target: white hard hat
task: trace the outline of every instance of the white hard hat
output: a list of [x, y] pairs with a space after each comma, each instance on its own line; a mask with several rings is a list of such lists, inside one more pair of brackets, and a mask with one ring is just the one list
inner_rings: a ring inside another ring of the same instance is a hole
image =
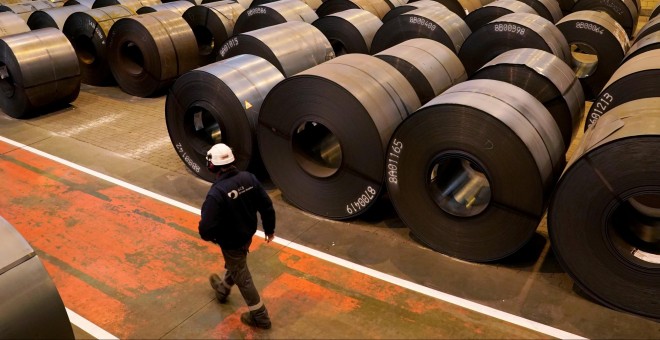
[[220, 143], [211, 147], [211, 148], [207, 153], [207, 159], [214, 165], [219, 166], [228, 164], [233, 163], [235, 159], [231, 149], [226, 144]]

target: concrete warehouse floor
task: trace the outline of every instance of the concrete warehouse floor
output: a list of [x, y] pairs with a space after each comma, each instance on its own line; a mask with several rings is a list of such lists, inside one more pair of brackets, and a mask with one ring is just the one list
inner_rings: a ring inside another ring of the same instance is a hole
[[[198, 215], [159, 201], [0, 141], [0, 214], [15, 226], [36, 250], [58, 288], [66, 306], [117, 337], [130, 338], [548, 338], [561, 333], [530, 328], [498, 318], [498, 310], [583, 337], [609, 339], [660, 338], [660, 323], [603, 307], [580, 292], [558, 264], [551, 250], [544, 219], [530, 243], [508, 259], [490, 264], [465, 263], [430, 250], [416, 242], [386, 202], [354, 221], [336, 222], [309, 215], [288, 204], [272, 184], [266, 182], [278, 215], [277, 237], [435, 290], [484, 305], [483, 314], [361, 273], [296, 250], [294, 245], [266, 244], [256, 237], [249, 260], [256, 283], [272, 315], [274, 327], [268, 331], [254, 331], [242, 325], [238, 318], [246, 308], [236, 289], [226, 305], [217, 303], [206, 278], [223, 267], [219, 251], [214, 245], [201, 241], [196, 233]], [[195, 177], [178, 157], [168, 137], [163, 114], [165, 98], [137, 98], [124, 94], [117, 87], [100, 88], [83, 85], [79, 98], [68, 108], [29, 120], [17, 120], [0, 113], [1, 136], [194, 207], [200, 207], [210, 184]], [[74, 326], [77, 338], [92, 337]]]

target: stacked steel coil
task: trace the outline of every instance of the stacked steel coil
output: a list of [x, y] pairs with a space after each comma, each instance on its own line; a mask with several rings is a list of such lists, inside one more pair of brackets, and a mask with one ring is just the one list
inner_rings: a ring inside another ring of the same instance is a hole
[[532, 8], [539, 15], [548, 20], [554, 23], [558, 22], [563, 16], [563, 14], [559, 4], [556, 0], [520, 0]]
[[23, 19], [18, 15], [12, 12], [0, 12], [0, 37], [15, 34], [22, 33], [30, 31], [29, 27]]
[[[421, 0], [419, 1], [413, 2], [400, 6], [396, 7], [392, 9], [383, 17], [382, 21], [386, 22], [401, 14], [409, 12], [416, 9], [425, 7], [434, 6], [438, 6], [450, 9], [438, 2], [431, 0]], [[455, 13], [457, 12], [451, 11]]]
[[126, 7], [130, 9], [133, 13], [137, 13], [138, 10], [143, 7], [155, 5], [163, 3], [159, 0], [95, 0], [93, 8], [97, 8], [110, 6], [115, 5], [121, 5]]
[[370, 12], [381, 19], [395, 6], [387, 0], [327, 0], [316, 9], [316, 12], [319, 17], [323, 17], [335, 13], [351, 9], [361, 9]]
[[50, 27], [62, 30], [65, 22], [71, 14], [88, 10], [88, 8], [82, 5], [74, 5], [62, 7], [45, 9], [33, 12], [30, 16], [27, 21], [28, 26], [33, 30]]
[[237, 34], [246, 32], [287, 22], [300, 21], [310, 23], [314, 22], [318, 17], [314, 10], [306, 4], [298, 0], [282, 0], [276, 2], [268, 3], [245, 10], [238, 18], [234, 26], [234, 33]]
[[475, 10], [465, 17], [465, 21], [469, 28], [473, 32], [494, 20], [511, 13], [525, 13], [537, 15], [537, 12], [530, 6], [523, 2], [515, 0], [498, 0]]
[[[463, 19], [470, 13], [484, 5], [478, 0], [433, 0], [443, 5]], [[408, 1], [408, 4], [415, 4], [413, 3], [419, 0]]]
[[631, 37], [636, 28], [639, 16], [639, 9], [634, 0], [602, 1], [604, 0], [578, 0], [571, 10], [571, 12], [575, 12], [589, 10], [606, 13], [622, 26], [629, 37]]
[[188, 9], [194, 6], [194, 4], [188, 1], [184, 1], [178, 0], [180, 1], [171, 1], [166, 3], [147, 6], [142, 7], [135, 12], [138, 14], [143, 14], [166, 10], [171, 11], [178, 14], [182, 16]]
[[381, 20], [370, 12], [360, 9], [350, 9], [322, 17], [313, 22], [313, 25], [323, 33], [328, 39], [333, 48], [336, 56], [351, 53], [359, 53], [368, 54], [375, 34], [382, 25]]

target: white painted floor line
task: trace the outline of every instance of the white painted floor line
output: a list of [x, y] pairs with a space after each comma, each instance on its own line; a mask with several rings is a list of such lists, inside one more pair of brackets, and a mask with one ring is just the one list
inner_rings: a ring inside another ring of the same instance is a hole
[[109, 339], [114, 340], [119, 338], [106, 331], [73, 311], [66, 307], [66, 311], [69, 318], [70, 322], [89, 334], [98, 339]]
[[[281, 238], [276, 238], [274, 242], [341, 266], [431, 297], [477, 312], [541, 333], [561, 339], [585, 339], [584, 337], [561, 330], [544, 324], [521, 317], [439, 291], [384, 273], [366, 267]], [[4, 137], [0, 136], [0, 141], [10, 144], [43, 157], [128, 189], [195, 214], [200, 215], [200, 209], [172, 199], [79, 165]], [[264, 233], [258, 230], [257, 237], [264, 237]], [[85, 329], [77, 324], [80, 328]]]

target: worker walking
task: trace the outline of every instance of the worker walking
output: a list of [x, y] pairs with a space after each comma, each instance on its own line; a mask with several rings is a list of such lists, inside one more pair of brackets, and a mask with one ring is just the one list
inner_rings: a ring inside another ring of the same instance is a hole
[[227, 145], [221, 143], [213, 146], [207, 153], [207, 168], [212, 172], [217, 174], [216, 180], [210, 189], [202, 206], [199, 232], [202, 239], [213, 242], [219, 245], [224, 258], [226, 271], [222, 277], [217, 274], [212, 274], [209, 279], [218, 300], [222, 303], [226, 302], [232, 286], [236, 285], [248, 306], [249, 312], [241, 314], [241, 321], [250, 326], [265, 329], [271, 328], [271, 322], [266, 308], [253, 282], [246, 259], [253, 236], [257, 228], [257, 212], [259, 212], [263, 225], [266, 243], [274, 240], [275, 220], [275, 212], [270, 198], [254, 175], [245, 171], [239, 171], [234, 165], [235, 158], [231, 150]]

